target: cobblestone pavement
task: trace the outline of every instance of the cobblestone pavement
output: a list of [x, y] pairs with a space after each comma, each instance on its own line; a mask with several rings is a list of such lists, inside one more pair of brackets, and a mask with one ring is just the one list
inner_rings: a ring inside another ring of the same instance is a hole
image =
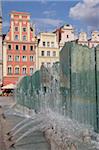
[[0, 150], [6, 150], [6, 146], [4, 136], [4, 132], [3, 119], [1, 114], [0, 116]]
[[[0, 150], [8, 150], [9, 144], [7, 135], [5, 137], [4, 135], [13, 128], [16, 124], [22, 120], [24, 119], [17, 116], [15, 116], [12, 114], [14, 111], [13, 109], [9, 109], [10, 106], [14, 104], [14, 100], [13, 97], [0, 97], [0, 105], [2, 105], [4, 113], [7, 109], [8, 111], [9, 112], [5, 113], [6, 118], [6, 122], [3, 118], [2, 122], [0, 118]], [[32, 133], [28, 136], [26, 137], [15, 146], [15, 148], [10, 148], [9, 150], [49, 150], [50, 148], [50, 147], [46, 140], [41, 132], [37, 131], [38, 132]]]
[[[6, 119], [4, 113], [4, 107], [3, 109], [4, 105], [6, 106], [4, 103], [5, 103], [5, 98], [4, 97], [0, 97], [0, 101], [1, 99], [0, 104], [0, 150], [7, 150], [6, 143], [5, 135], [6, 133]], [[4, 101], [4, 102], [3, 102], [3, 101]]]

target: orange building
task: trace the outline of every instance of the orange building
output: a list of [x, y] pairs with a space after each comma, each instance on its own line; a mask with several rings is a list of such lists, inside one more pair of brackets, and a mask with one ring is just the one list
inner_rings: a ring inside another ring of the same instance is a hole
[[25, 12], [17, 12], [13, 11], [10, 15], [10, 27], [9, 31], [5, 37], [4, 41], [3, 42], [3, 85], [6, 85], [11, 83], [16, 84], [18, 80], [22, 77], [26, 75], [32, 75], [36, 67], [36, 54], [37, 40], [35, 36], [34, 29], [35, 28], [32, 28], [30, 21], [30, 14]]

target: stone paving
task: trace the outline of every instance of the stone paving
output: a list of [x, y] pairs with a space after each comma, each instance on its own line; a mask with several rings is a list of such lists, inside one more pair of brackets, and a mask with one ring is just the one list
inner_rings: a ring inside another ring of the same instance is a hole
[[4, 128], [2, 115], [0, 113], [0, 150], [6, 150], [6, 146], [4, 136]]
[[30, 135], [26, 137], [16, 145], [15, 144], [15, 148], [11, 147], [13, 148], [8, 148], [11, 143], [9, 144], [8, 140], [8, 136], [5, 134], [9, 131], [19, 122], [24, 119], [17, 116], [15, 116], [12, 114], [14, 111], [15, 110], [11, 110], [9, 111], [8, 108], [15, 103], [14, 102], [14, 101], [12, 97], [0, 97], [0, 105], [2, 105], [3, 109], [4, 110], [0, 113], [3, 113], [3, 111], [8, 110], [7, 114], [6, 112], [5, 115], [6, 117], [6, 121], [0, 117], [0, 150], [16, 150], [14, 149], [19, 150], [50, 150], [50, 146], [47, 142], [43, 135], [44, 134], [39, 131], [35, 132], [36, 133], [31, 133]]
[[[6, 123], [6, 118], [4, 114], [4, 106], [7, 106], [4, 104], [8, 103], [9, 106], [10, 102], [9, 104], [9, 97], [6, 102], [5, 99], [6, 101], [6, 97], [0, 97], [0, 150], [7, 150], [7, 146], [6, 143], [7, 145], [6, 140], [6, 135], [5, 137], [7, 128]], [[11, 99], [11, 101], [12, 101], [12, 100]]]

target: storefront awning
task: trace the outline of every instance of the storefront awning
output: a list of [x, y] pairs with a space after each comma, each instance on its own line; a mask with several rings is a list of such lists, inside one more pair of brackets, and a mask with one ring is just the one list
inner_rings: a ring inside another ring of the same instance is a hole
[[0, 89], [15, 89], [16, 87], [17, 86], [13, 84], [9, 84], [4, 86]]

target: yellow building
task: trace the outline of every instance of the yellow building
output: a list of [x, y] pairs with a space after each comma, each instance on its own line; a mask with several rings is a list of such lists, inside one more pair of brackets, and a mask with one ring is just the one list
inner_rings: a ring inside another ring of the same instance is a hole
[[38, 37], [38, 39], [39, 43], [38, 41], [37, 56], [36, 61], [37, 65], [37, 69], [41, 69], [40, 68], [42, 64], [46, 67], [51, 67], [53, 64], [54, 63], [59, 61], [59, 48], [57, 40], [56, 33], [46, 32], [42, 32], [44, 33], [40, 33]]

